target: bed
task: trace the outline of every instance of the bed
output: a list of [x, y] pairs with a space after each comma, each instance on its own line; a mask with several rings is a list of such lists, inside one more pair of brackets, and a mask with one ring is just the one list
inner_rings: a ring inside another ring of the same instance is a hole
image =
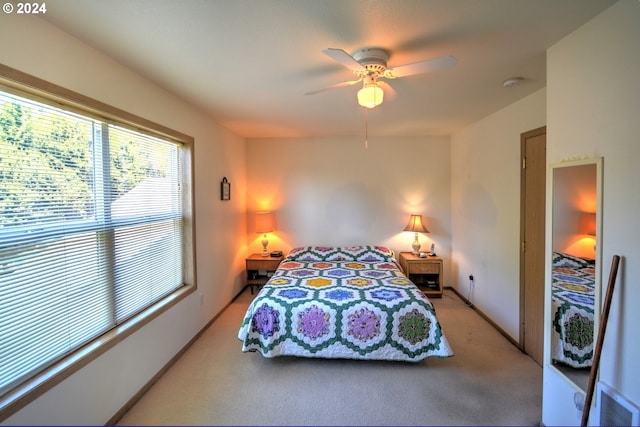
[[407, 361], [416, 362], [429, 357], [450, 357], [453, 353], [436, 317], [434, 307], [424, 294], [403, 274], [390, 249], [381, 246], [326, 247], [309, 246], [292, 249], [249, 306], [237, 336], [242, 342], [242, 352], [260, 352], [264, 357], [291, 356], [314, 358], [333, 358]]
[[593, 355], [594, 333], [594, 306], [595, 284], [595, 270], [593, 265], [587, 261], [564, 253], [554, 252], [552, 263], [552, 310], [553, 320], [552, 343], [552, 356], [554, 361], [576, 368], [590, 368]]

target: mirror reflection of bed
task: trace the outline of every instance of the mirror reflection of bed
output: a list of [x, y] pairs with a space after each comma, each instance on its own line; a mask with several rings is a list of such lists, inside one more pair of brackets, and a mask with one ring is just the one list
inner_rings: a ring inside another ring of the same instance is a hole
[[552, 260], [551, 264], [552, 294], [551, 314], [552, 318], [551, 359], [554, 366], [576, 385], [584, 390], [587, 388], [597, 329], [599, 310], [593, 309], [599, 305], [600, 297], [599, 263], [597, 247], [598, 243], [598, 223], [601, 212], [598, 193], [601, 159], [593, 159], [553, 165], [552, 178]]

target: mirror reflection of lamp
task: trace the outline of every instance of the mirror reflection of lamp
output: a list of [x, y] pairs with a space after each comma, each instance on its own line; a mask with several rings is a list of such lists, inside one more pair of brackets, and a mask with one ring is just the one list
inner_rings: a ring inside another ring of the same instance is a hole
[[[595, 242], [596, 236], [596, 213], [583, 212], [580, 221], [580, 233], [589, 236], [593, 238]], [[594, 242], [594, 251], [597, 249]]]
[[415, 233], [415, 239], [412, 245], [413, 253], [415, 255], [419, 255], [421, 245], [419, 241], [418, 233], [429, 233], [429, 231], [424, 225], [422, 221], [422, 215], [411, 215], [409, 222], [403, 231], [409, 231]]
[[255, 217], [255, 221], [256, 233], [263, 233], [263, 238], [261, 242], [263, 247], [262, 256], [269, 256], [267, 248], [269, 242], [268, 240], [267, 233], [274, 231], [273, 220], [273, 214], [270, 212], [257, 212]]
[[581, 217], [580, 230], [581, 234], [585, 234], [591, 236], [595, 238], [596, 236], [596, 213], [590, 213], [584, 212]]

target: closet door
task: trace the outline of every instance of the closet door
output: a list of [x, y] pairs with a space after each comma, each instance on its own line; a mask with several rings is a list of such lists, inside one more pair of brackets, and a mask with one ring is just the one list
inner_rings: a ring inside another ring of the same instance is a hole
[[546, 156], [546, 126], [521, 134], [521, 141], [521, 237], [520, 276], [521, 303], [520, 310], [521, 325], [520, 332], [520, 341], [521, 349], [530, 356], [542, 367], [543, 361], [544, 333], [544, 289], [545, 273], [544, 269], [545, 239]]

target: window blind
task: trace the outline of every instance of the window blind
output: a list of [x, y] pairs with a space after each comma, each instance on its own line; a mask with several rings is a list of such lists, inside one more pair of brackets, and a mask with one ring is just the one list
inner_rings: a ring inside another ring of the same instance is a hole
[[183, 286], [183, 219], [180, 144], [8, 93], [0, 92], [0, 395]]

